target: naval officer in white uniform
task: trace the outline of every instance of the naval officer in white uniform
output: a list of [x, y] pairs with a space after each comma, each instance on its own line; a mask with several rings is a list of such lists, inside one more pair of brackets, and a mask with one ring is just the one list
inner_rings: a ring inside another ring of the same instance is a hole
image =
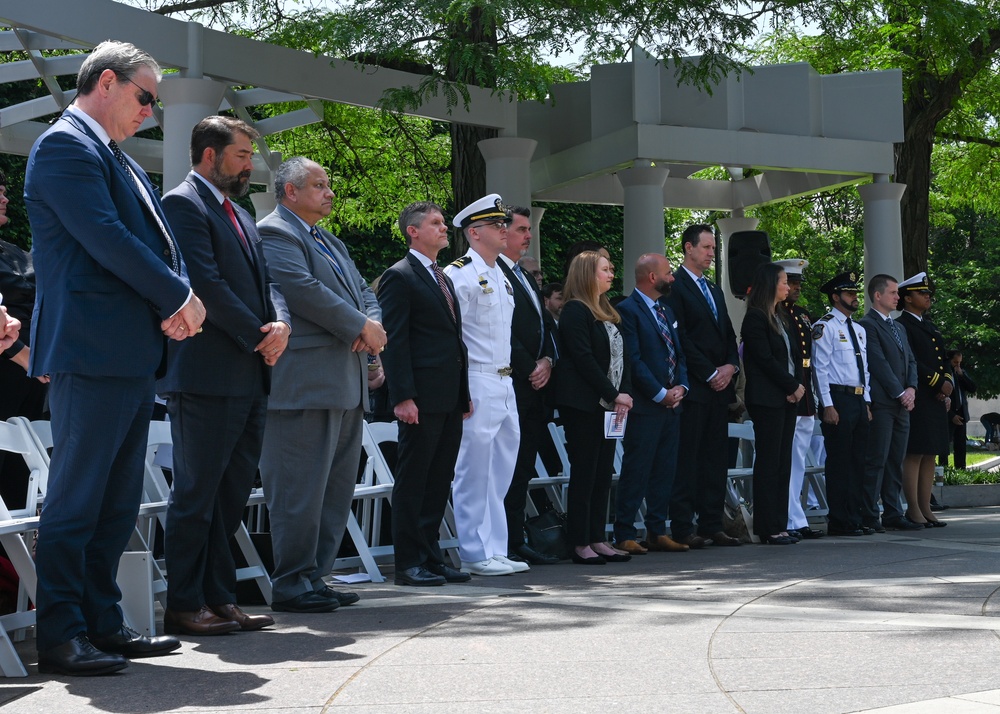
[[463, 339], [468, 349], [470, 393], [473, 411], [464, 426], [453, 486], [453, 503], [463, 571], [484, 576], [506, 575], [528, 569], [528, 564], [507, 559], [508, 542], [504, 498], [512, 481], [520, 437], [517, 409], [511, 376], [511, 326], [514, 307], [513, 289], [496, 260], [507, 244], [507, 228], [512, 217], [498, 194], [491, 194], [472, 203], [455, 216], [453, 224], [463, 230], [470, 247], [468, 252], [444, 270], [454, 285], [463, 325]]

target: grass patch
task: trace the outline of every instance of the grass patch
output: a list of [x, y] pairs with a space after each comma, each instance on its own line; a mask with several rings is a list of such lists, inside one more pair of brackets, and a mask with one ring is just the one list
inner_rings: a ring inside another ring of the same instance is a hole
[[947, 485], [993, 484], [1000, 483], [1000, 473], [996, 472], [991, 472], [973, 468], [962, 470], [949, 466], [944, 468], [944, 483]]

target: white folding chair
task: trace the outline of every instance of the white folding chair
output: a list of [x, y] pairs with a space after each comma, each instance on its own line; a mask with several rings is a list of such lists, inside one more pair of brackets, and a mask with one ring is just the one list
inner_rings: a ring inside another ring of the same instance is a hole
[[[28, 608], [28, 601], [34, 601], [37, 590], [37, 577], [29, 543], [38, 525], [39, 518], [34, 512], [26, 516], [26, 509], [18, 509], [12, 513], [0, 497], [0, 541], [19, 578], [18, 606], [15, 612], [0, 616], [0, 673], [7, 677], [27, 677], [27, 672], [16, 651], [11, 636], [13, 632], [18, 639], [23, 639], [24, 631], [35, 625], [35, 611]], [[23, 459], [29, 468], [29, 503], [34, 498], [30, 492], [32, 482], [37, 484], [45, 467], [38, 455], [38, 449], [21, 418], [15, 418], [7, 422], [0, 422], [0, 450], [11, 456]]]
[[[748, 504], [752, 503], [752, 487], [753, 461], [755, 449], [755, 439], [752, 421], [746, 421], [742, 423], [729, 423], [728, 428], [728, 438], [739, 439], [739, 447], [736, 467], [727, 470], [728, 485], [737, 499], [742, 499]], [[719, 448], [728, 448], [728, 444], [719, 446]]]
[[[825, 451], [822, 447], [822, 438], [821, 421], [817, 416], [814, 426], [813, 438], [806, 456], [806, 465], [802, 499], [803, 507], [807, 516], [826, 516], [829, 512], [829, 507], [826, 492], [825, 463]], [[819, 450], [823, 454], [817, 454], [817, 445], [821, 446]]]

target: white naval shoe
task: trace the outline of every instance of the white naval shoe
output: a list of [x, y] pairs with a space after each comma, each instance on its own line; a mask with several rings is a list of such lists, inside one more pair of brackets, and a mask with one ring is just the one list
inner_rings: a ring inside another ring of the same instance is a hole
[[506, 556], [498, 555], [494, 555], [492, 559], [512, 568], [515, 573], [530, 571], [530, 566], [527, 562], [521, 561], [515, 561], [510, 559]]
[[482, 576], [492, 576], [509, 575], [514, 573], [514, 569], [510, 566], [494, 558], [490, 558], [483, 561], [470, 562], [462, 561], [461, 566], [462, 571]]

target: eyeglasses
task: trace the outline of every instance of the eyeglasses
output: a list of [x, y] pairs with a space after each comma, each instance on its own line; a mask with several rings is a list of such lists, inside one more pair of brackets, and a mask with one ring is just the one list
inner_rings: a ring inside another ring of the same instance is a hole
[[119, 77], [131, 83], [141, 91], [136, 98], [139, 103], [143, 106], [151, 106], [154, 102], [159, 103], [158, 98], [148, 91], [143, 88], [128, 77], [122, 77], [120, 74]]
[[475, 227], [473, 228], [491, 227], [495, 228], [499, 230], [507, 230], [508, 226], [508, 222], [501, 220], [497, 220], [486, 222], [472, 227]]

